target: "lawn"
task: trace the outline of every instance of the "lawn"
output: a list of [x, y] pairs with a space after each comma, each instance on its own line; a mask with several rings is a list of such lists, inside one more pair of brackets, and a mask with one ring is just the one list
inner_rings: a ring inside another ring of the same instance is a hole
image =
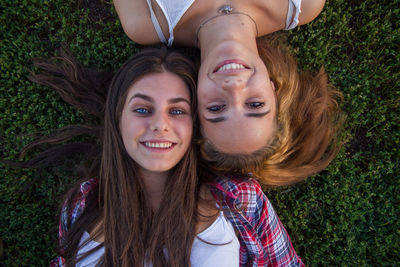
[[[326, 170], [297, 185], [271, 190], [266, 192], [292, 239], [293, 245], [307, 266], [394, 266], [400, 263], [400, 217], [399, 211], [400, 197], [399, 183], [400, 171], [400, 55], [400, 0], [374, 0], [360, 1], [328, 0], [322, 14], [310, 24], [285, 33], [290, 45], [297, 55], [301, 69], [316, 70], [323, 65], [328, 73], [331, 81], [344, 95], [342, 106], [347, 114], [343, 136], [345, 142], [338, 156]], [[73, 109], [65, 103], [49, 88], [32, 83], [26, 78], [30, 71], [34, 71], [33, 58], [46, 58], [56, 55], [59, 47], [66, 44], [82, 64], [102, 70], [116, 70], [129, 56], [142, 49], [125, 37], [111, 3], [106, 0], [50, 0], [2, 0], [0, 4], [0, 69], [0, 151], [2, 159], [16, 161], [22, 148], [38, 135], [48, 134], [52, 130], [71, 124], [83, 123], [88, 116]], [[0, 266], [45, 266], [55, 254], [57, 234], [58, 209], [64, 193], [78, 171], [70, 161], [61, 167], [38, 170], [12, 168], [0, 163], [0, 239], [4, 247], [0, 261]], [[31, 157], [36, 149], [24, 159]]]

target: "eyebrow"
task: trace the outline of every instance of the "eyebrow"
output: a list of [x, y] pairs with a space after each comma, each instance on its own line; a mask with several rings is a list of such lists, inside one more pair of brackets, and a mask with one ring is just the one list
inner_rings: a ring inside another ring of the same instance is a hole
[[171, 104], [182, 102], [185, 102], [190, 105], [190, 101], [185, 98], [181, 97], [176, 97], [178, 98], [173, 98], [168, 100], [168, 103]]
[[[260, 113], [246, 113], [245, 116], [248, 117], [262, 118], [263, 117], [270, 113], [270, 110], [268, 110], [268, 111]], [[227, 120], [227, 117], [219, 117], [215, 118], [204, 118], [208, 121], [213, 123], [217, 123], [222, 122]]]
[[153, 103], [154, 101], [154, 99], [146, 95], [138, 93], [134, 94], [129, 100], [128, 103], [130, 102], [135, 98], [140, 98], [146, 101], [151, 102]]
[[[153, 98], [147, 95], [139, 93], [136, 93], [129, 99], [128, 104], [132, 99], [136, 98], [140, 98], [146, 101], [153, 103], [155, 102]], [[181, 97], [176, 97], [178, 98], [174, 98], [168, 99], [168, 103], [171, 104], [173, 104], [181, 102], [185, 102], [190, 105], [190, 101], [185, 98]]]
[[253, 117], [260, 118], [266, 116], [269, 112], [270, 114], [270, 110], [268, 110], [268, 111], [260, 113], [246, 113], [245, 116], [248, 117]]
[[216, 123], [224, 121], [228, 118], [225, 117], [219, 117], [215, 118], [204, 118], [208, 121], [214, 123]]

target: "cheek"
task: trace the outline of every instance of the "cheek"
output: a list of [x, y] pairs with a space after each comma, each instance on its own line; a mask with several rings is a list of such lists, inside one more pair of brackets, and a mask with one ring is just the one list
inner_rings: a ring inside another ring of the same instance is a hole
[[205, 124], [204, 123], [205, 108], [203, 107], [202, 103], [200, 103], [201, 102], [199, 98], [199, 104], [197, 109], [198, 113], [198, 118], [201, 125]]
[[198, 102], [200, 106], [204, 101], [204, 97], [207, 97], [208, 94], [207, 93], [206, 86], [205, 88], [204, 83], [199, 82], [198, 84], [197, 91]]
[[[268, 117], [263, 120], [260, 124], [254, 125], [253, 126], [253, 136], [249, 137], [251, 138], [258, 141], [261, 146], [263, 146], [271, 142], [274, 136], [276, 127], [274, 121], [275, 123], [275, 120], [273, 116], [269, 115]], [[262, 125], [262, 127], [259, 126]]]
[[120, 132], [121, 135], [124, 142], [125, 142], [126, 135], [127, 131], [127, 126], [126, 115], [125, 117], [123, 113], [120, 118], [119, 128]]
[[210, 93], [211, 94], [216, 91], [212, 88], [214, 87], [213, 84], [207, 76], [205, 76], [199, 75], [197, 87], [197, 94], [199, 103], [201, 103], [202, 99], [205, 98], [210, 97]]
[[144, 123], [139, 120], [133, 120], [133, 119], [122, 116], [121, 121], [120, 127], [121, 135], [124, 141], [125, 142], [129, 140], [136, 139], [137, 136], [140, 135], [143, 130], [145, 126], [143, 125]]
[[186, 122], [181, 124], [179, 132], [180, 131], [181, 138], [186, 144], [186, 145], [190, 144], [191, 140], [192, 140], [193, 130], [193, 124], [191, 120], [190, 119]]

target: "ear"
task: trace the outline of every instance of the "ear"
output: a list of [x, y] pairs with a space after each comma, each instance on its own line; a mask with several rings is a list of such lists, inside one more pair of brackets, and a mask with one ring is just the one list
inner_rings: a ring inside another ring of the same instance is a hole
[[273, 82], [271, 81], [270, 81], [272, 89], [273, 89], [274, 92], [275, 90], [275, 86]]

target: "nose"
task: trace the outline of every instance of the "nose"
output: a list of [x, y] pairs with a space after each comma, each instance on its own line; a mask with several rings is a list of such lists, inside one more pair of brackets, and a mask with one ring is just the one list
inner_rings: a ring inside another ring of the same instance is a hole
[[226, 91], [235, 91], [244, 89], [246, 84], [243, 78], [241, 77], [226, 77], [222, 82], [222, 89]]
[[164, 132], [169, 130], [169, 126], [170, 124], [168, 114], [158, 113], [153, 116], [153, 120], [151, 121], [150, 126], [151, 131], [153, 131]]

